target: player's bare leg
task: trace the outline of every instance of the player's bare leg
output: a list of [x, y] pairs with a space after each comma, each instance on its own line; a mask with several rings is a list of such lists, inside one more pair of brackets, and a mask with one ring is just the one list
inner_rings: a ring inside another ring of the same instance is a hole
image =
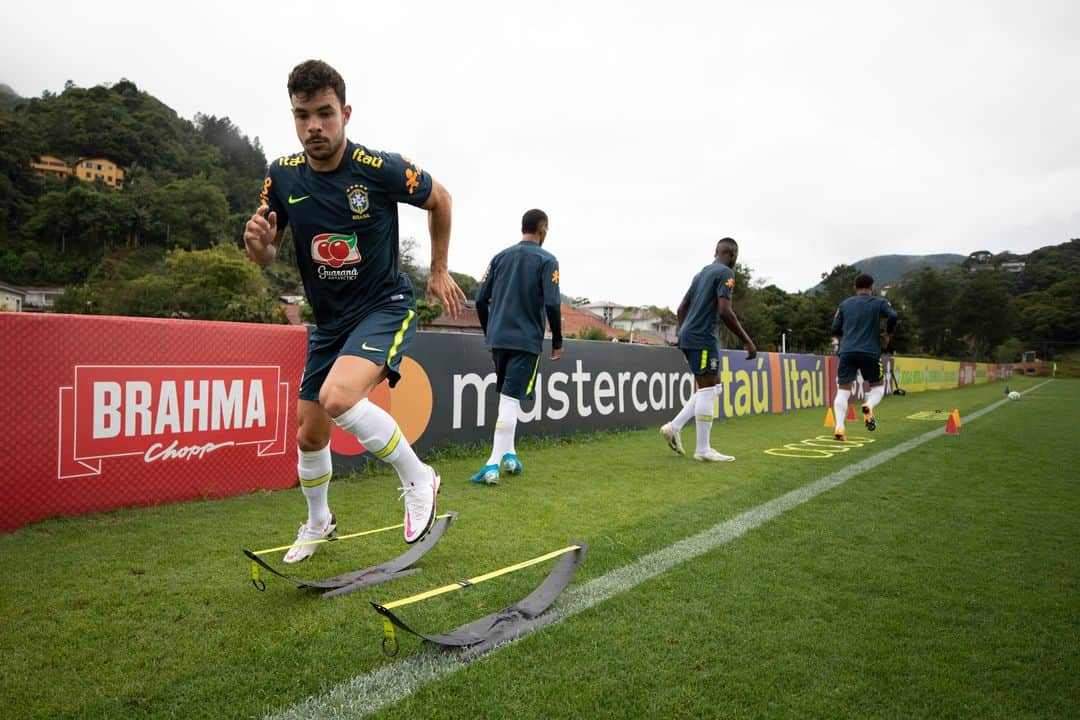
[[378, 365], [367, 358], [343, 355], [336, 360], [320, 391], [320, 404], [338, 426], [355, 435], [364, 447], [379, 459], [394, 466], [402, 483], [402, 496], [405, 502], [404, 531], [406, 543], [414, 543], [424, 536], [434, 523], [436, 511], [435, 497], [438, 491], [440, 479], [434, 469], [420, 461], [395, 421], [387, 412], [370, 401], [368, 397], [375, 387], [387, 377], [389, 370], [385, 365]]

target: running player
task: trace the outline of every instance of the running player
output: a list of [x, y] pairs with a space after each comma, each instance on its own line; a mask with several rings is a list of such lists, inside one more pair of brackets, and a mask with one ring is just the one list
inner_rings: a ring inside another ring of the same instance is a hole
[[[451, 223], [451, 198], [445, 188], [414, 162], [398, 154], [374, 150], [347, 140], [345, 129], [351, 115], [341, 74], [322, 61], [308, 60], [294, 67], [287, 84], [296, 131], [305, 151], [273, 161], [265, 178], [258, 209], [246, 225], [243, 238], [251, 259], [264, 266], [276, 258], [286, 226], [290, 227], [305, 291], [317, 324], [309, 334], [306, 364], [297, 402], [300, 487], [308, 504], [308, 515], [297, 536], [296, 544], [327, 538], [337, 525], [326, 499], [332, 470], [330, 440], [333, 423], [355, 435], [372, 454], [395, 467], [403, 485], [405, 542], [416, 543], [434, 523], [440, 476], [418, 458], [392, 417], [367, 397], [386, 378], [392, 388], [400, 378], [398, 368], [416, 330], [415, 298], [409, 279], [399, 268], [398, 203], [407, 203], [427, 210], [432, 247], [428, 295], [455, 317], [465, 296], [448, 273], [448, 247]], [[283, 558], [288, 564], [309, 558], [318, 545], [294, 544]]]
[[[886, 298], [874, 295], [874, 278], [868, 274], [862, 273], [855, 278], [854, 285], [855, 294], [841, 302], [832, 321], [831, 333], [840, 338], [837, 380], [838, 388], [833, 407], [836, 421], [834, 436], [837, 440], [846, 440], [845, 419], [853, 384], [858, 372], [870, 386], [862, 411], [865, 427], [870, 431], [876, 430], [876, 419], [873, 411], [884, 396], [884, 376], [880, 358], [882, 349], [887, 348], [898, 321], [898, 315]], [[886, 331], [882, 335], [879, 322], [883, 316], [887, 318]]]
[[496, 254], [484, 273], [477, 291], [476, 309], [485, 334], [485, 343], [491, 351], [496, 371], [499, 406], [492, 451], [484, 467], [470, 478], [471, 482], [493, 485], [499, 483], [500, 469], [510, 475], [519, 474], [524, 468], [515, 451], [515, 433], [520, 402], [532, 395], [539, 364], [545, 329], [545, 315], [552, 334], [551, 361], [562, 358], [561, 311], [558, 262], [552, 254], [542, 248], [548, 229], [548, 217], [542, 210], [531, 209], [522, 218], [522, 241]]
[[696, 448], [693, 459], [701, 461], [728, 462], [736, 458], [721, 453], [711, 447], [710, 438], [714, 416], [714, 402], [723, 390], [719, 380], [719, 320], [743, 341], [748, 360], [756, 357], [756, 346], [741, 325], [732, 307], [732, 295], [735, 284], [734, 269], [738, 255], [738, 244], [731, 238], [723, 238], [716, 244], [713, 262], [703, 268], [694, 278], [677, 310], [679, 348], [683, 350], [695, 379], [696, 392], [674, 419], [660, 428], [660, 433], [677, 454], [684, 454], [680, 432], [691, 417], [696, 417]]

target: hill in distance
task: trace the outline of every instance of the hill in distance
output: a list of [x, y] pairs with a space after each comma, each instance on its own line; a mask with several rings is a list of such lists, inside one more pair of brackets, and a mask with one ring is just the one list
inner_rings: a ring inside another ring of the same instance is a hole
[[20, 102], [24, 99], [16, 93], [11, 87], [3, 83], [0, 83], [0, 108], [5, 109], [12, 109]]
[[[927, 267], [935, 269], [943, 269], [961, 265], [967, 259], [966, 255], [949, 253], [925, 255], [882, 255], [866, 258], [850, 263], [860, 271], [867, 273], [874, 277], [875, 285], [879, 289], [887, 284], [896, 282], [906, 273], [912, 270]], [[816, 292], [821, 290], [824, 285], [818, 284], [810, 292]]]

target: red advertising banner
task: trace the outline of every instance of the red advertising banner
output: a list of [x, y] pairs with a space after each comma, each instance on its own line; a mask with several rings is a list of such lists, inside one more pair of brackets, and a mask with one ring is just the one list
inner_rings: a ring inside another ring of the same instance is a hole
[[6, 378], [3, 406], [5, 419], [0, 444], [3, 471], [0, 475], [0, 531], [10, 531], [44, 517], [288, 487], [295, 483], [295, 397], [304, 362], [306, 335], [304, 328], [251, 324], [0, 312], [0, 365]]

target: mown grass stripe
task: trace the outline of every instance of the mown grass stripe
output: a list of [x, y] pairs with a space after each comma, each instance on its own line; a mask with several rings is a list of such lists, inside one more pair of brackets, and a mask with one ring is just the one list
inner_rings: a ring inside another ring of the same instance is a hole
[[[578, 586], [570, 587], [554, 605], [552, 611], [562, 619], [586, 610], [629, 590], [679, 565], [740, 537], [749, 531], [831, 489], [943, 434], [941, 426], [841, 469], [816, 481], [771, 500], [697, 534], [642, 557], [638, 560]], [[435, 649], [428, 649], [370, 673], [358, 675], [322, 694], [310, 697], [277, 713], [266, 714], [267, 720], [289, 720], [316, 717], [330, 719], [363, 717], [404, 699], [427, 684], [438, 681], [467, 666], [471, 660], [463, 660], [459, 654]], [[964, 418], [965, 425], [1011, 401], [1003, 398]], [[1052, 381], [1048, 380], [1023, 392], [1027, 394]]]

